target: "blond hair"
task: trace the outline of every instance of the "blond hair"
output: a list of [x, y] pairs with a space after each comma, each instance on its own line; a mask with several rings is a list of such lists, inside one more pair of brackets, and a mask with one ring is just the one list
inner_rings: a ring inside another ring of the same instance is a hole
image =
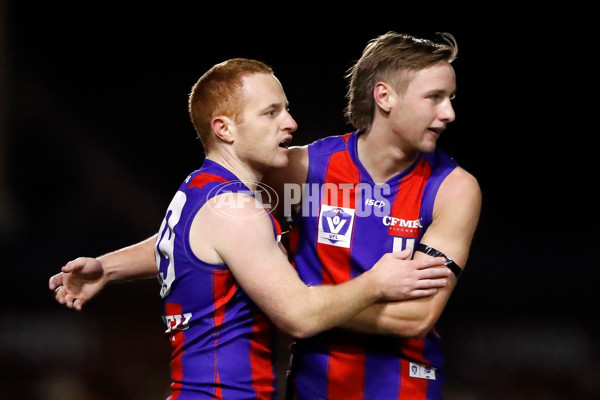
[[346, 76], [349, 80], [349, 85], [347, 94], [348, 104], [345, 111], [349, 122], [362, 132], [366, 132], [371, 129], [375, 108], [375, 102], [373, 96], [373, 91], [376, 83], [382, 81], [390, 83], [394, 89], [401, 92], [405, 89], [410, 77], [409, 73], [427, 68], [441, 62], [451, 63], [456, 58], [458, 50], [455, 38], [449, 33], [438, 33], [441, 39], [439, 43], [426, 39], [421, 39], [410, 35], [393, 32], [389, 32], [370, 41], [365, 48], [360, 59], [349, 70]]

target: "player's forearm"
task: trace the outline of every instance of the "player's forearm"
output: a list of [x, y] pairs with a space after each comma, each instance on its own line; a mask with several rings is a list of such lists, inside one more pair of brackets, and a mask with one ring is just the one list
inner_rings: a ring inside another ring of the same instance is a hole
[[438, 317], [427, 303], [422, 300], [407, 301], [390, 303], [380, 303], [374, 304], [364, 309], [348, 320], [341, 325], [343, 328], [364, 333], [373, 334], [390, 335], [409, 338], [420, 337], [424, 336], [433, 326]]
[[338, 285], [322, 285], [310, 287], [302, 299], [283, 307], [294, 313], [286, 314], [287, 318], [277, 325], [291, 335], [298, 338], [307, 337], [339, 325], [370, 305], [381, 299], [383, 295], [378, 289], [375, 279], [368, 274], [364, 274], [359, 277]]
[[157, 268], [154, 253], [154, 247], [156, 239], [156, 235], [134, 245], [123, 248], [96, 258], [102, 263], [102, 266], [109, 281], [121, 281], [155, 277], [157, 273]]

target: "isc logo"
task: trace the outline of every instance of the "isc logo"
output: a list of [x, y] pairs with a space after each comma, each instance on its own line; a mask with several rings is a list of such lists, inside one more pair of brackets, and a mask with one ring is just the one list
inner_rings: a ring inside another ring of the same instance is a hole
[[380, 208], [384, 207], [386, 205], [385, 201], [381, 200], [377, 200], [369, 198], [365, 200], [365, 205], [370, 206], [372, 206]]
[[355, 210], [348, 208], [330, 206], [323, 204], [320, 211], [319, 220], [318, 242], [321, 243], [335, 246], [349, 248], [351, 241], [352, 229], [354, 220]]

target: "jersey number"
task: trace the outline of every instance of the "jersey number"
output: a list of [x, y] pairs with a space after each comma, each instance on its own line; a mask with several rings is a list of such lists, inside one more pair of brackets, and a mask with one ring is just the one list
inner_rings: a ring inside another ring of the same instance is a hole
[[[172, 200], [169, 206], [165, 217], [162, 223], [158, 234], [157, 243], [155, 251], [156, 262], [159, 269], [159, 278], [161, 285], [160, 294], [162, 298], [166, 297], [169, 293], [173, 282], [175, 278], [174, 259], [175, 227], [178, 223], [180, 219], [182, 211], [187, 199], [184, 192], [178, 191]], [[163, 264], [167, 264], [166, 273], [164, 271]]]

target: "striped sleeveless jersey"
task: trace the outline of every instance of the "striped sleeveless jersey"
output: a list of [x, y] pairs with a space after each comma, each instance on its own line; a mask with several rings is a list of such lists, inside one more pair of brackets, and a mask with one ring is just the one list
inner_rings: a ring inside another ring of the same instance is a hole
[[[293, 248], [295, 266], [302, 280], [309, 285], [340, 283], [359, 275], [371, 267], [387, 252], [416, 248], [424, 232], [431, 223], [434, 200], [440, 184], [456, 166], [454, 160], [440, 150], [419, 156], [412, 166], [383, 184], [376, 185], [358, 159], [357, 150], [358, 132], [318, 140], [308, 146], [309, 158], [308, 178], [304, 188], [302, 208], [296, 217]], [[403, 339], [378, 335], [369, 335], [335, 329], [310, 338], [297, 341], [294, 346], [289, 394], [294, 399], [367, 400], [432, 400], [441, 398], [443, 358], [438, 334], [431, 332], [423, 339]]]
[[[189, 241], [189, 231], [195, 215], [208, 200], [221, 193], [232, 192], [254, 194], [229, 171], [220, 165], [207, 159], [200, 169], [188, 176], [177, 192], [170, 204], [158, 234], [155, 252], [156, 256], [163, 303], [163, 318], [167, 326], [166, 334], [172, 346], [171, 375], [172, 400], [205, 399], [254, 399], [275, 400], [275, 374], [272, 354], [274, 335], [274, 326], [239, 286], [226, 264], [209, 264], [197, 258], [192, 251]], [[279, 224], [272, 218], [275, 236], [280, 235]]]

